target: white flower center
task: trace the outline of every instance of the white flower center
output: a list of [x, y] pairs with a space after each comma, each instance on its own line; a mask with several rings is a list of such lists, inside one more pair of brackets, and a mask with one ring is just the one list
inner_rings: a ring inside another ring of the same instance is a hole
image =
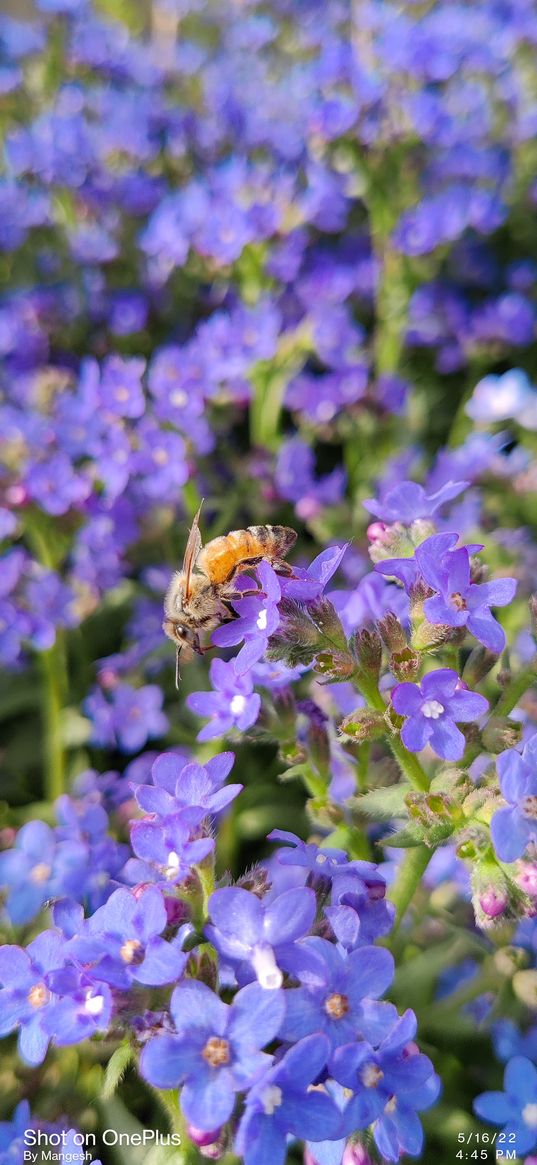
[[164, 874], [167, 879], [173, 879], [177, 874], [179, 869], [180, 863], [179, 855], [174, 851], [170, 851], [167, 858], [167, 866], [164, 871]]
[[245, 696], [237, 694], [232, 699], [230, 703], [230, 709], [233, 715], [237, 716], [241, 715], [244, 710], [246, 704], [246, 700]]
[[265, 1115], [271, 1116], [274, 1112], [282, 1103], [283, 1096], [282, 1091], [277, 1085], [272, 1085], [265, 1089], [261, 1096], [261, 1100]]
[[445, 709], [443, 705], [438, 701], [433, 699], [425, 701], [422, 705], [421, 710], [422, 713], [426, 718], [436, 720], [444, 713]]
[[282, 973], [277, 965], [272, 948], [268, 945], [261, 945], [254, 948], [252, 959], [252, 964], [256, 974], [259, 983], [264, 989], [273, 990], [279, 988], [283, 981], [283, 977]]
[[89, 992], [86, 997], [85, 1006], [86, 1012], [95, 1017], [100, 1015], [104, 1007], [104, 997], [101, 995], [92, 996]]
[[522, 1110], [522, 1117], [525, 1124], [532, 1129], [537, 1129], [537, 1103], [527, 1103]]
[[51, 873], [51, 867], [45, 863], [38, 863], [31, 871], [30, 877], [33, 882], [37, 884], [40, 884], [48, 880]]
[[256, 623], [258, 629], [262, 631], [266, 630], [267, 626], [267, 621], [268, 617], [266, 609], [261, 609], [258, 615]]

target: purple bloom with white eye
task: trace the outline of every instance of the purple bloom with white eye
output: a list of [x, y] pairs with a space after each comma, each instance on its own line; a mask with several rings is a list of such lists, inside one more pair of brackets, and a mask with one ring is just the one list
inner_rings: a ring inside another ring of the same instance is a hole
[[100, 387], [100, 394], [102, 407], [109, 412], [121, 417], [136, 418], [141, 417], [145, 410], [145, 400], [142, 382], [142, 377], [145, 367], [145, 360], [137, 357], [126, 359], [117, 355], [109, 355], [103, 363]]
[[0, 1162], [4, 1165], [17, 1165], [24, 1160], [25, 1143], [25, 1133], [31, 1126], [31, 1120], [30, 1107], [28, 1101], [21, 1101], [16, 1108], [11, 1121], [0, 1121]]
[[127, 864], [126, 869], [129, 879], [138, 882], [149, 881], [157, 881], [162, 884], [177, 884], [183, 881], [190, 873], [193, 866], [204, 859], [214, 848], [214, 841], [209, 836], [191, 840], [191, 832], [181, 813], [176, 813], [160, 822], [149, 819], [134, 822], [131, 828], [131, 843], [134, 852], [140, 860], [130, 860]]
[[131, 459], [132, 468], [139, 476], [139, 485], [144, 494], [151, 499], [156, 499], [160, 502], [168, 501], [175, 503], [180, 489], [189, 478], [189, 469], [186, 458], [186, 447], [182, 436], [176, 432], [162, 428], [151, 421], [145, 420], [138, 428], [137, 435], [139, 446]]
[[194, 692], [187, 697], [186, 704], [196, 714], [210, 717], [210, 721], [198, 734], [197, 740], [204, 741], [223, 735], [235, 728], [244, 731], [252, 726], [258, 718], [261, 702], [259, 694], [254, 692], [252, 677], [248, 674], [238, 674], [233, 660], [228, 663], [217, 659], [212, 661], [210, 669], [210, 678], [214, 690], [210, 692]]
[[100, 689], [94, 689], [84, 702], [84, 708], [93, 724], [91, 740], [100, 747], [116, 746], [122, 751], [128, 753], [136, 752], [146, 744], [148, 739], [164, 735], [168, 728], [168, 720], [162, 711], [163, 693], [156, 685], [147, 685], [139, 689], [135, 689], [126, 684], [119, 684], [111, 692], [108, 701]]
[[432, 494], [428, 494], [422, 486], [412, 481], [403, 481], [378, 499], [366, 499], [363, 503], [364, 507], [377, 518], [388, 523], [400, 522], [409, 526], [413, 521], [432, 517], [441, 506], [458, 496], [468, 485], [466, 481], [448, 482]]
[[275, 829], [268, 836], [268, 840], [285, 842], [293, 848], [279, 848], [275, 854], [276, 860], [282, 865], [304, 867], [311, 875], [330, 878], [350, 864], [346, 851], [325, 847], [320, 847], [313, 843], [307, 843], [292, 833], [284, 830]]
[[109, 1028], [113, 1007], [113, 1000], [111, 990], [105, 982], [93, 982], [91, 975], [77, 967], [70, 965], [49, 971], [46, 982], [54, 996], [43, 1015], [42, 1025], [44, 1030], [57, 1046], [64, 1046], [80, 1042], [89, 1038], [97, 1032], [104, 1032]]
[[496, 765], [499, 776], [501, 792], [509, 807], [497, 809], [491, 820], [491, 835], [495, 851], [501, 861], [512, 862], [522, 856], [530, 842], [537, 843], [537, 733], [527, 741], [521, 756], [515, 749], [506, 750], [497, 757]]
[[475, 1114], [488, 1123], [502, 1126], [509, 1142], [516, 1146], [516, 1155], [524, 1155], [537, 1147], [537, 1069], [531, 1061], [523, 1056], [515, 1056], [507, 1064], [504, 1077], [504, 1092], [497, 1091], [485, 1092], [474, 1099], [473, 1106]]
[[324, 1035], [317, 1033], [297, 1042], [250, 1090], [235, 1142], [235, 1150], [244, 1159], [244, 1165], [284, 1165], [287, 1155], [287, 1140], [289, 1135], [315, 1142], [332, 1138], [338, 1135], [341, 1118], [340, 1112], [328, 1094], [310, 1087], [323, 1072], [329, 1055], [329, 1042]]
[[474, 547], [463, 547], [439, 553], [438, 540], [448, 535], [438, 535], [424, 541], [415, 551], [415, 559], [422, 577], [438, 593], [424, 601], [424, 612], [430, 623], [458, 627], [464, 626], [488, 649], [498, 654], [505, 648], [505, 632], [491, 613], [491, 606], [504, 606], [512, 602], [516, 589], [516, 581], [511, 578], [500, 578], [479, 585], [471, 581], [470, 553]]
[[516, 368], [509, 370], [501, 375], [488, 375], [478, 382], [471, 397], [466, 406], [466, 412], [474, 420], [492, 423], [512, 418], [524, 428], [533, 431], [537, 430], [537, 391], [531, 384], [526, 372]]
[[293, 1042], [315, 1032], [325, 1032], [333, 1049], [352, 1041], [361, 1033], [362, 1005], [364, 998], [375, 999], [382, 995], [392, 981], [394, 970], [393, 958], [389, 952], [378, 947], [366, 946], [348, 953], [321, 937], [307, 937], [299, 945], [295, 975], [301, 985], [286, 992], [286, 1013], [280, 1035], [282, 1039]]
[[195, 762], [185, 762], [185, 758], [172, 753], [163, 753], [155, 761], [151, 769], [152, 785], [139, 784], [135, 785], [135, 797], [138, 804], [145, 812], [164, 817], [179, 813], [184, 821], [191, 826], [197, 825], [207, 816], [220, 812], [230, 804], [243, 788], [241, 784], [222, 785], [234, 764], [234, 753], [228, 752], [214, 757], [203, 766]]
[[188, 981], [181, 984], [173, 992], [170, 1007], [177, 1034], [165, 1034], [151, 1039], [142, 1052], [140, 1066], [142, 1076], [158, 1089], [173, 1089], [182, 1085], [180, 1102], [184, 1116], [197, 1129], [210, 1132], [219, 1130], [229, 1118], [234, 1107], [236, 1094], [245, 1090], [258, 1079], [271, 1063], [271, 1057], [260, 1050], [278, 1035], [285, 1009], [282, 991], [265, 992], [256, 984], [250, 984], [236, 994], [231, 1005], [226, 1005], [205, 983]]
[[405, 682], [396, 685], [392, 692], [392, 705], [397, 713], [408, 718], [401, 730], [401, 739], [410, 752], [419, 752], [428, 744], [443, 760], [456, 761], [462, 758], [466, 742], [463, 734], [457, 727], [457, 723], [469, 723], [477, 720], [489, 709], [488, 701], [480, 694], [469, 691], [453, 669], [439, 669], [424, 676], [420, 684]]
[[67, 911], [70, 930], [74, 931], [66, 947], [69, 956], [84, 965], [92, 979], [119, 989], [127, 989], [135, 982], [155, 986], [159, 986], [179, 980], [183, 972], [187, 957], [181, 950], [182, 935], [167, 943], [161, 936], [167, 925], [167, 914], [162, 892], [155, 886], [150, 886], [139, 895], [121, 887], [114, 891], [106, 903], [85, 921], [82, 908], [68, 901], [60, 908], [56, 906], [54, 916], [55, 924], [61, 926]]
[[342, 1117], [342, 1132], [347, 1135], [373, 1124], [373, 1136], [379, 1152], [390, 1162], [396, 1162], [407, 1153], [415, 1157], [420, 1153], [423, 1142], [423, 1132], [417, 1112], [427, 1108], [436, 1100], [440, 1090], [440, 1082], [428, 1057], [420, 1053], [414, 1041], [417, 1026], [415, 1014], [409, 1010], [399, 1018], [376, 1048], [364, 1040], [339, 1048], [332, 1057], [331, 1070], [336, 1080], [354, 1093], [346, 1105]]
[[205, 929], [207, 936], [225, 960], [235, 967], [240, 981], [251, 979], [255, 975], [261, 986], [270, 991], [279, 988], [283, 981], [282, 967], [287, 968], [295, 943], [310, 931], [316, 912], [316, 899], [312, 889], [297, 887], [285, 891], [268, 903], [261, 900], [253, 893], [239, 887], [225, 887], [214, 892], [209, 902], [210, 923]]
[[54, 1000], [48, 981], [48, 975], [52, 970], [63, 967], [64, 961], [64, 944], [59, 932], [52, 930], [44, 931], [24, 949], [17, 946], [6, 945], [0, 946], [0, 981], [2, 985], [0, 992], [0, 1038], [19, 1028], [18, 1047], [22, 1060], [31, 1065], [40, 1064], [44, 1059], [50, 1038], [43, 1028], [44, 1014]]
[[266, 650], [269, 637], [275, 632], [279, 625], [280, 617], [277, 605], [281, 598], [281, 588], [277, 575], [269, 563], [261, 562], [257, 568], [257, 574], [260, 584], [260, 591], [232, 603], [239, 617], [213, 631], [212, 641], [216, 646], [226, 648], [237, 644], [244, 640], [244, 645], [233, 661], [237, 674], [242, 675], [258, 662]]
[[386, 900], [386, 882], [375, 864], [365, 861], [357, 860], [351, 862], [341, 871], [337, 871], [332, 880], [330, 904], [326, 906], [324, 912], [338, 942], [349, 950], [368, 944], [389, 931], [393, 922], [394, 906]]
[[17, 925], [30, 921], [39, 911], [50, 894], [51, 881], [57, 845], [53, 830], [43, 822], [36, 820], [24, 824], [17, 834], [14, 847], [0, 854], [0, 883], [7, 892], [6, 909], [10, 920]]

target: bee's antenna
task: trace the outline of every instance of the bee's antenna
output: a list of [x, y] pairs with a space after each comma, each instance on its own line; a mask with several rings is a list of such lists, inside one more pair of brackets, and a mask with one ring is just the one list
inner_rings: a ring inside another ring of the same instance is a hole
[[179, 690], [180, 677], [179, 662], [180, 655], [181, 651], [181, 645], [176, 646], [176, 657], [175, 680], [175, 686], [176, 690]]

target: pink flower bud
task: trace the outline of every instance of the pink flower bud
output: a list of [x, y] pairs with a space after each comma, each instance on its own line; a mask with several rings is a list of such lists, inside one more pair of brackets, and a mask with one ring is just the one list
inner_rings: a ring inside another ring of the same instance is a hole
[[504, 892], [491, 886], [480, 895], [479, 902], [484, 914], [490, 918], [495, 918], [504, 913], [508, 904], [508, 895]]
[[198, 1129], [194, 1126], [188, 1125], [187, 1131], [190, 1139], [197, 1147], [203, 1147], [215, 1144], [218, 1140], [220, 1130], [215, 1130], [208, 1132]]

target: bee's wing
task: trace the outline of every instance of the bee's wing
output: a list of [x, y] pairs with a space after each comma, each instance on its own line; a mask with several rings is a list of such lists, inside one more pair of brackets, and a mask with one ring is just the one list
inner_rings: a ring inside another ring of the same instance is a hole
[[183, 574], [183, 600], [187, 600], [190, 596], [191, 592], [191, 576], [198, 557], [202, 548], [202, 541], [199, 529], [199, 518], [201, 511], [201, 505], [193, 520], [185, 551], [182, 570]]

